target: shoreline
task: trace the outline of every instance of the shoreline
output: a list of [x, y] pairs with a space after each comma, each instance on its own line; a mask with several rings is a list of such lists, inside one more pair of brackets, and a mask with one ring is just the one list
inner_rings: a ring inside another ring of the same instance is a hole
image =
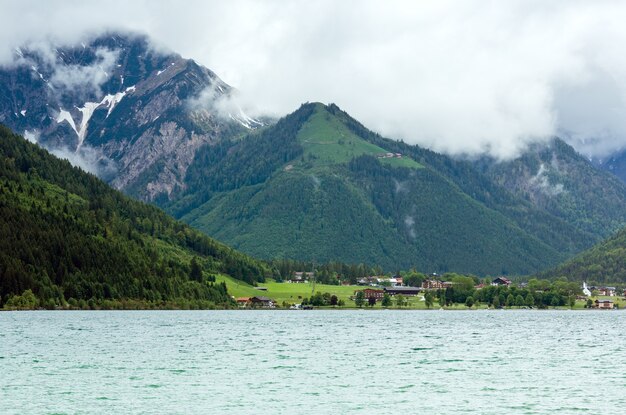
[[540, 312], [561, 311], [584, 312], [613, 312], [626, 311], [626, 308], [610, 309], [578, 308], [574, 309], [568, 308], [548, 308], [544, 309], [536, 308], [531, 309], [513, 308], [503, 308], [499, 309], [487, 308], [473, 309], [451, 308], [434, 308], [430, 309], [412, 308], [353, 308], [345, 307], [339, 308], [326, 307], [307, 310], [300, 310], [280, 308], [218, 308], [196, 309], [172, 308], [116, 309], [47, 309], [43, 308], [31, 309], [0, 309], [0, 313], [8, 312], [116, 312], [139, 311], [152, 311], [156, 312], [169, 311], [187, 311], [191, 312], [204, 311], [227, 311], [250, 312], [268, 311], [277, 312], [306, 312], [333, 311], [337, 312], [344, 311], [352, 311], [375, 312], [397, 311], [406, 312], [414, 311], [421, 312], [524, 312]]

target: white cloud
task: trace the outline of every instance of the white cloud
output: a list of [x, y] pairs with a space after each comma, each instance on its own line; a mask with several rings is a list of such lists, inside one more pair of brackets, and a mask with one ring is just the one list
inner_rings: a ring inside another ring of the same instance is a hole
[[626, 62], [621, 46], [626, 43], [626, 3], [617, 1], [508, 1], [486, 3], [478, 0], [454, 1], [262, 1], [235, 0], [227, 2], [194, 0], [185, 3], [111, 0], [105, 3], [57, 1], [37, 2], [31, 0], [2, 4], [5, 25], [0, 28], [0, 61], [7, 61], [17, 45], [30, 41], [48, 40], [66, 42], [103, 29], [135, 30], [149, 34], [157, 43], [194, 59], [211, 69], [241, 92], [240, 101], [251, 102], [277, 116], [294, 110], [303, 101], [334, 102], [373, 129], [385, 135], [453, 154], [476, 154], [487, 152], [500, 159], [514, 156], [529, 143], [544, 140], [556, 133], [564, 133], [584, 152], [600, 155], [626, 145]]
[[404, 220], [404, 224], [409, 235], [412, 239], [416, 239], [416, 233], [414, 227], [415, 223], [415, 219], [411, 216], [406, 215]]
[[[72, 165], [77, 166], [88, 172], [92, 173], [106, 180], [112, 179], [117, 171], [116, 163], [102, 154], [100, 150], [87, 146], [83, 146], [75, 152], [67, 147], [47, 148], [51, 153], [60, 158], [68, 160]], [[30, 142], [35, 143], [39, 143], [40, 133], [38, 130], [25, 130], [23, 135]]]
[[543, 193], [548, 196], [556, 196], [564, 192], [565, 192], [564, 185], [560, 183], [552, 184], [549, 175], [549, 171], [542, 162], [536, 174], [529, 179], [529, 185], [533, 188]]
[[71, 164], [96, 175], [104, 180], [112, 180], [117, 171], [117, 166], [115, 162], [102, 154], [100, 150], [87, 146], [82, 146], [81, 148], [75, 151], [68, 148], [63, 148], [61, 147], [48, 149], [51, 153], [60, 158], [68, 160]]
[[93, 94], [97, 96], [101, 94], [100, 87], [109, 79], [117, 58], [117, 53], [104, 48], [101, 48], [96, 51], [96, 61], [91, 65], [63, 65], [56, 61], [51, 62], [54, 70], [49, 81], [53, 88], [57, 88], [63, 90], [77, 91], [78, 90]]
[[31, 130], [25, 130], [23, 135], [25, 139], [31, 142], [32, 143], [38, 143], [40, 134], [39, 135], [39, 131], [35, 130], [29, 131]]

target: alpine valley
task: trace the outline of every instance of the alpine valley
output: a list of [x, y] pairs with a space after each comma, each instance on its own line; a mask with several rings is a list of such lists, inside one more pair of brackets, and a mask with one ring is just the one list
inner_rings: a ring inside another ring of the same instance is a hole
[[210, 70], [176, 54], [155, 49], [145, 37], [118, 33], [108, 34], [71, 47], [17, 47], [15, 64], [0, 69], [0, 122], [53, 152], [93, 171], [111, 185], [133, 197], [156, 204], [176, 218], [242, 252], [261, 259], [286, 258], [321, 262], [334, 261], [379, 265], [386, 270], [416, 268], [425, 272], [461, 272], [481, 275], [534, 273], [553, 267], [607, 237], [626, 225], [626, 186], [610, 172], [597, 168], [558, 137], [512, 161], [457, 159], [382, 136], [370, 130], [334, 104], [306, 103], [281, 119], [256, 119], [245, 114], [236, 104], [236, 91]]

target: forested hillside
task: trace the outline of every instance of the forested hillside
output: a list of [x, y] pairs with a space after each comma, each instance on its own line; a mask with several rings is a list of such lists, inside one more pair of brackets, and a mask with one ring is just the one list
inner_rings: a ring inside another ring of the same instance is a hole
[[541, 274], [541, 278], [552, 278], [565, 277], [570, 280], [586, 281], [590, 284], [613, 283], [626, 283], [626, 227], [613, 236], [577, 256], [554, 269]]
[[413, 146], [383, 138], [368, 130], [336, 106], [309, 102], [271, 127], [253, 133], [244, 138], [201, 147], [187, 173], [187, 190], [165, 208], [176, 217], [242, 251], [261, 258], [288, 258], [324, 262], [333, 260], [381, 266], [388, 270], [415, 267], [426, 272], [469, 272], [481, 275], [533, 273], [554, 265], [595, 242], [597, 238], [515, 196], [476, 170], [471, 163], [459, 161]]
[[525, 200], [542, 209], [573, 224], [582, 231], [606, 238], [626, 225], [626, 185], [612, 174], [597, 168], [586, 158], [579, 154], [570, 145], [555, 137], [548, 144], [534, 145], [518, 158], [505, 162], [500, 162], [484, 159], [476, 163], [491, 179]]
[[521, 229], [566, 255], [570, 255], [589, 247], [601, 239], [601, 234], [588, 232], [579, 228], [575, 224], [535, 206], [529, 201], [510, 192], [503, 186], [495, 182], [486, 174], [476, 168], [476, 164], [465, 160], [452, 158], [415, 145], [409, 145], [403, 142], [385, 138], [369, 130], [332, 103], [327, 109], [340, 119], [355, 134], [370, 142], [394, 152], [400, 152], [408, 155], [422, 164], [429, 167], [453, 183], [468, 196], [487, 207], [500, 213], [516, 223]]
[[264, 264], [237, 252], [174, 220], [155, 207], [133, 200], [112, 189], [96, 177], [70, 165], [67, 161], [58, 159], [39, 147], [12, 133], [6, 127], [0, 127], [0, 306], [28, 289], [33, 292], [39, 304], [49, 307], [62, 306], [69, 302], [73, 305], [118, 306], [129, 301], [140, 307], [228, 307], [232, 301], [223, 284], [213, 284], [214, 276], [220, 272], [251, 283], [263, 279], [268, 270]]

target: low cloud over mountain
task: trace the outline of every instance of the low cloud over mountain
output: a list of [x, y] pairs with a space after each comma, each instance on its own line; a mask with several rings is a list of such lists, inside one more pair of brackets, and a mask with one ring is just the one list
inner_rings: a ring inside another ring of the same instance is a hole
[[182, 7], [174, 2], [156, 5], [147, 1], [126, 2], [114, 0], [105, 3], [25, 2], [3, 5], [4, 24], [0, 31], [0, 61], [6, 65], [15, 57], [14, 46], [45, 40], [76, 43], [76, 38], [107, 29], [135, 30], [148, 34], [158, 45], [181, 53], [214, 70], [228, 83], [240, 89], [243, 108], [253, 104], [274, 115], [285, 114], [304, 101], [337, 102], [380, 133], [451, 154], [472, 155], [487, 153], [499, 159], [518, 155], [530, 143], [543, 141], [558, 133], [583, 153], [601, 157], [626, 145], [625, 98], [626, 61], [620, 47], [626, 40], [625, 3], [612, 1], [586, 2], [495, 2], [488, 5], [481, 1], [397, 2], [331, 2], [234, 1], [230, 2], [189, 1]]

